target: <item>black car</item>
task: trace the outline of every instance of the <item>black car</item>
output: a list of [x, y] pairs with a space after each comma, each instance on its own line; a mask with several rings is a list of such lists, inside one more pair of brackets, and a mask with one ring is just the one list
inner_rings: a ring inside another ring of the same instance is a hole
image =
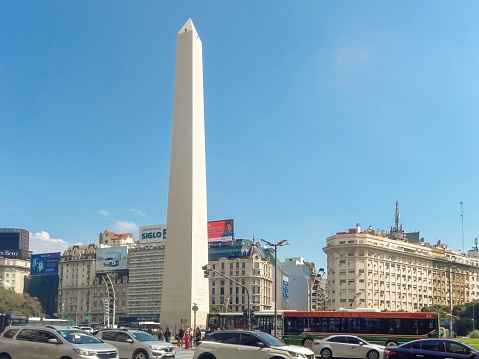
[[454, 340], [446, 339], [423, 339], [406, 343], [397, 347], [388, 347], [384, 352], [384, 359], [466, 359], [479, 359], [479, 351], [463, 343]]

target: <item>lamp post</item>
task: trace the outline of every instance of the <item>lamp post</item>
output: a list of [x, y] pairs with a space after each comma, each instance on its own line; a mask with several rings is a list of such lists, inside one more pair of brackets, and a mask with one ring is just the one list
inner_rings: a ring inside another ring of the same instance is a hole
[[452, 269], [456, 267], [454, 266], [449, 266], [449, 294], [450, 314], [450, 337], [451, 339], [454, 338], [453, 327], [453, 298], [452, 291], [453, 287], [452, 280]]
[[264, 242], [267, 244], [272, 247], [274, 247], [274, 255], [275, 259], [274, 272], [274, 337], [277, 337], [277, 247], [280, 246], [284, 246], [289, 244], [286, 239], [284, 239], [277, 243], [272, 243], [266, 240], [262, 239], [260, 240]]

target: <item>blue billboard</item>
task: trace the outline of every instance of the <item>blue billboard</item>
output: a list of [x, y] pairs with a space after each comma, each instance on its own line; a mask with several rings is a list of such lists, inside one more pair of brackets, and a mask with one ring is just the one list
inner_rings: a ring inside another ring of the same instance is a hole
[[31, 257], [31, 270], [30, 274], [33, 276], [38, 275], [58, 275], [58, 266], [60, 259], [61, 252], [56, 252], [54, 253], [33, 254]]

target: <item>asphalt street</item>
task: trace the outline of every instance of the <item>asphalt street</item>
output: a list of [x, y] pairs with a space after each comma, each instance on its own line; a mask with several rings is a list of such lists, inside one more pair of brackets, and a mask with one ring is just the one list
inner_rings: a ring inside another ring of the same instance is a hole
[[177, 352], [176, 353], [176, 358], [174, 359], [189, 359], [193, 358], [194, 349], [188, 349], [176, 348]]

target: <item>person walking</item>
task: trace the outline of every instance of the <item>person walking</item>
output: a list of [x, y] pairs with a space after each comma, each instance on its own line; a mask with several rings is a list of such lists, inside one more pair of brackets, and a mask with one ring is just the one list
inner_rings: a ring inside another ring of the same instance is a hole
[[163, 329], [160, 327], [158, 330], [158, 340], [161, 340], [159, 341], [163, 340], [164, 332], [163, 334]]
[[195, 346], [198, 346], [200, 341], [201, 341], [201, 337], [202, 335], [201, 331], [199, 327], [197, 327], [195, 331]]
[[185, 349], [190, 349], [190, 342], [191, 334], [189, 326], [186, 326], [186, 328], [184, 332], [184, 337]]
[[171, 329], [167, 326], [164, 334], [165, 340], [166, 342], [170, 343], [171, 336], [172, 334]]
[[182, 324], [181, 326], [178, 333], [177, 345], [180, 349], [183, 345], [184, 331], [183, 326]]

